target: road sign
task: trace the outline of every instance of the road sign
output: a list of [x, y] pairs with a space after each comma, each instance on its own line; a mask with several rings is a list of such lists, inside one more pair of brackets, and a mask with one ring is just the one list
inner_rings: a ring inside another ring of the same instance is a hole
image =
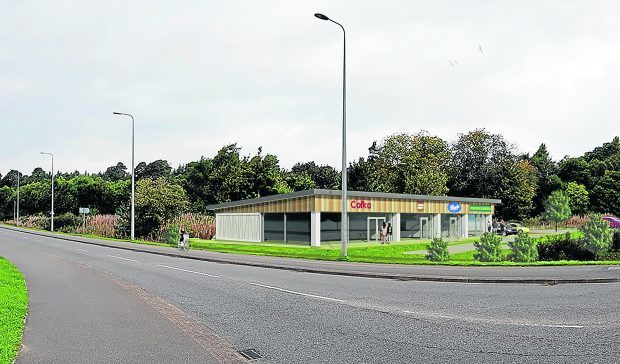
[[91, 211], [90, 210], [89, 208], [81, 207], [79, 209], [79, 213], [82, 214], [87, 214]]

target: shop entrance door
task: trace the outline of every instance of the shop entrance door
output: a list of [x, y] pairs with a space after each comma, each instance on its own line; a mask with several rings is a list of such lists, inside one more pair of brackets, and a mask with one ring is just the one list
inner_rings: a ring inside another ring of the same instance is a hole
[[459, 232], [458, 221], [457, 217], [450, 217], [450, 228], [449, 233], [450, 231], [450, 237], [453, 238], [459, 237]]
[[385, 221], [385, 217], [368, 217], [367, 226], [367, 235], [368, 241], [374, 240], [375, 241], [379, 241], [380, 239], [380, 233], [382, 226]]
[[428, 217], [421, 217], [420, 220], [420, 236], [422, 239], [426, 239], [430, 238], [429, 227], [429, 221]]

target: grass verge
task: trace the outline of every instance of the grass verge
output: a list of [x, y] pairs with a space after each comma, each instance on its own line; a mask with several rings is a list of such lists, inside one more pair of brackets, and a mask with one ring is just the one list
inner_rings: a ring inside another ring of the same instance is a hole
[[0, 257], [0, 364], [8, 364], [12, 363], [19, 350], [24, 327], [24, 319], [26, 315], [28, 301], [26, 284], [23, 276], [19, 270], [4, 258]]
[[[501, 262], [480, 262], [473, 260], [474, 250], [452, 254], [449, 262], [433, 262], [426, 260], [425, 254], [404, 254], [408, 252], [426, 250], [429, 241], [421, 241], [413, 243], [405, 242], [387, 245], [380, 245], [376, 243], [354, 243], [349, 246], [347, 258], [342, 259], [339, 244], [330, 244], [330, 247], [315, 247], [296, 245], [286, 245], [281, 243], [261, 244], [242, 242], [206, 240], [190, 238], [191, 249], [246, 255], [268, 256], [288, 258], [334, 261], [343, 261], [369, 263], [420, 265], [482, 266], [549, 266], [572, 265], [620, 265], [620, 261], [541, 261], [526, 263], [505, 261]], [[96, 239], [176, 248], [176, 245], [145, 241], [135, 241], [86, 235], [59, 233], [63, 235], [83, 237]], [[478, 237], [471, 237], [450, 242], [449, 246], [456, 245], [469, 244], [480, 239]], [[549, 235], [562, 235], [563, 233], [557, 234], [553, 233]]]

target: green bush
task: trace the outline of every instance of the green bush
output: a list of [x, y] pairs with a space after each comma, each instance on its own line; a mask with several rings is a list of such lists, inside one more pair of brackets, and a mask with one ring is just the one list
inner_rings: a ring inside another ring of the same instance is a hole
[[473, 258], [481, 262], [499, 262], [505, 260], [501, 250], [502, 241], [501, 237], [493, 233], [484, 233], [481, 237], [480, 241], [473, 243], [476, 249], [476, 253], [475, 253]]
[[179, 241], [180, 235], [180, 229], [178, 225], [170, 225], [163, 235], [163, 242], [170, 244], [175, 244]]
[[426, 255], [426, 259], [430, 261], [444, 262], [449, 261], [448, 242], [443, 240], [439, 238], [434, 238], [431, 243], [426, 246], [428, 254]]
[[612, 247], [611, 249], [616, 251], [620, 251], [620, 229], [615, 229], [614, 232], [612, 242]]
[[537, 239], [537, 248], [539, 260], [544, 261], [571, 260], [581, 260], [585, 261], [594, 259], [594, 254], [586, 249], [581, 241], [581, 234], [572, 234], [568, 232], [568, 233], [549, 236]]
[[82, 217], [78, 216], [71, 213], [64, 213], [55, 216], [54, 220], [54, 224], [55, 230], [63, 232], [73, 233], [82, 223]]
[[593, 214], [588, 222], [581, 230], [584, 236], [583, 239], [583, 243], [586, 249], [594, 254], [597, 260], [600, 256], [610, 250], [612, 246], [613, 230], [609, 227], [609, 223], [602, 219], [601, 215], [597, 214]]
[[533, 262], [538, 260], [538, 253], [536, 240], [530, 237], [527, 233], [519, 232], [517, 236], [514, 241], [508, 243], [512, 253], [509, 253], [508, 259], [515, 262]]

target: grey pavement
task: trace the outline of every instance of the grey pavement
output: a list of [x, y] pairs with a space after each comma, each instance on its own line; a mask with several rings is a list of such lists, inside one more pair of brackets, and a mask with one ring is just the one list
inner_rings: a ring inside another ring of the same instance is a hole
[[543, 283], [608, 282], [620, 282], [620, 270], [618, 266], [598, 265], [570, 266], [501, 267], [478, 267], [427, 265], [405, 265], [343, 262], [337, 261], [323, 261], [263, 256], [243, 255], [194, 250], [187, 252], [181, 252], [174, 248], [113, 241], [61, 235], [47, 232], [16, 229], [12, 227], [0, 226], [0, 231], [20, 231], [37, 236], [50, 236], [60, 240], [68, 240], [132, 251], [145, 252], [239, 265], [246, 265], [304, 272], [404, 280], [469, 282], [478, 283]]
[[[253, 348], [264, 356], [257, 363], [614, 363], [620, 355], [617, 332], [620, 328], [620, 283], [551, 285], [521, 284], [475, 284], [403, 281], [298, 272], [180, 258], [82, 243], [0, 229], [0, 253], [24, 270], [33, 299], [27, 323], [26, 350], [18, 360], [27, 360], [29, 353], [38, 352], [37, 362], [132, 362], [121, 355], [129, 345], [136, 355], [151, 355], [142, 362], [166, 362], [173, 355], [181, 362], [195, 362], [193, 357], [169, 354], [178, 344], [187, 355], [199, 355], [218, 350], [207, 344], [195, 347], [188, 338], [172, 328], [145, 304], [135, 308], [131, 290], [115, 282], [137, 287], [195, 320], [197, 324], [206, 327], [234, 350]], [[150, 340], [161, 346], [164, 338], [171, 339], [169, 345], [159, 351], [147, 345]], [[110, 295], [112, 304], [99, 304], [99, 287], [106, 297]], [[41, 269], [39, 280], [46, 282], [37, 285], [30, 283]], [[55, 361], [50, 359], [79, 357], [80, 361]], [[57, 328], [55, 315], [68, 323]], [[184, 332], [189, 331], [184, 323], [176, 323]], [[100, 322], [110, 318], [114, 321], [108, 324]]]

